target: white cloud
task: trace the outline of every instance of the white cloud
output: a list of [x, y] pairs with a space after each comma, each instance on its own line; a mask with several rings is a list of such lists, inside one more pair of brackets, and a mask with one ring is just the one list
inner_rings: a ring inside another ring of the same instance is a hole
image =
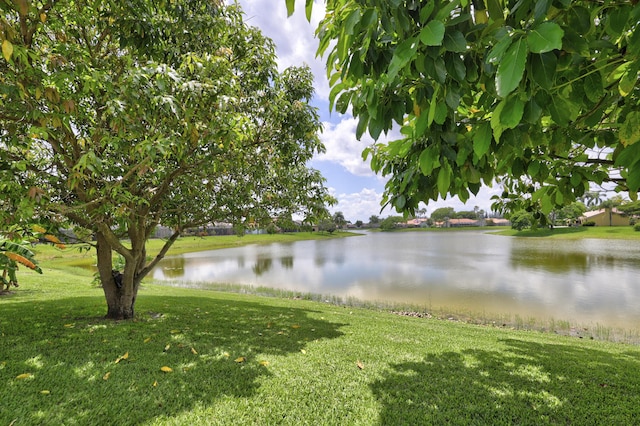
[[[376, 176], [371, 170], [368, 161], [363, 161], [362, 156], [362, 151], [368, 146], [372, 145], [374, 141], [368, 134], [364, 134], [359, 141], [356, 138], [356, 129], [358, 120], [349, 116], [343, 116], [342, 120], [335, 124], [328, 122], [323, 123], [324, 129], [320, 137], [327, 150], [324, 154], [317, 155], [315, 160], [333, 162], [341, 165], [351, 173], [360, 176]], [[382, 135], [378, 142], [391, 141], [391, 140], [400, 139], [400, 134], [393, 130], [387, 135]]]

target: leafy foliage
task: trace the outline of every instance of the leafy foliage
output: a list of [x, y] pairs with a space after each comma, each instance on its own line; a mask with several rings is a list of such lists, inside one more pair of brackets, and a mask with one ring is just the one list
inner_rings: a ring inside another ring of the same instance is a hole
[[388, 216], [380, 222], [380, 229], [384, 231], [387, 231], [392, 230], [397, 228], [400, 223], [404, 222], [404, 218], [401, 216]]
[[533, 223], [534, 223], [534, 219], [531, 213], [522, 210], [512, 213], [510, 217], [511, 225], [512, 229], [519, 231], [526, 229], [531, 228]]
[[[318, 113], [307, 104], [313, 93], [312, 78], [308, 68], [291, 68], [281, 73], [277, 72], [273, 43], [256, 30], [243, 24], [240, 8], [215, 1], [146, 1], [116, 2], [63, 0], [56, 2], [29, 2], [1, 3], [0, 34], [3, 49], [0, 61], [0, 162], [3, 172], [0, 189], [10, 209], [2, 216], [8, 223], [29, 215], [69, 222], [95, 236], [98, 250], [98, 269], [112, 317], [131, 317], [138, 285], [185, 228], [222, 220], [242, 227], [270, 221], [272, 217], [303, 213], [309, 220], [326, 215], [325, 204], [330, 201], [319, 172], [305, 167], [313, 154], [324, 149], [317, 135], [320, 125]], [[145, 243], [158, 223], [175, 229], [164, 248], [147, 262]], [[116, 290], [111, 271], [113, 250], [125, 258], [124, 285]], [[120, 242], [124, 236], [131, 242], [128, 246]]]
[[[331, 106], [343, 113], [350, 109], [359, 120], [357, 138], [367, 131], [375, 139], [394, 126], [400, 126], [403, 138], [386, 144], [377, 143], [363, 151], [375, 172], [390, 176], [383, 203], [413, 214], [419, 203], [455, 194], [464, 202], [483, 185], [503, 184], [504, 192], [493, 205], [498, 211], [524, 209], [544, 215], [583, 196], [592, 184], [612, 183], [635, 200], [640, 186], [640, 89], [637, 84], [640, 65], [640, 3], [611, 1], [489, 0], [384, 1], [326, 0], [326, 16], [317, 29], [320, 54], [325, 54], [332, 89]], [[293, 1], [286, 3], [292, 13]]]

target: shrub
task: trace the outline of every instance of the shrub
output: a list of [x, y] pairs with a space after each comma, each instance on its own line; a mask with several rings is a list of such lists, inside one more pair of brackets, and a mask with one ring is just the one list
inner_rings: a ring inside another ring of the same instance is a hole
[[636, 224], [635, 226], [634, 224], [634, 229], [635, 231], [639, 231], [640, 233], [640, 224]]
[[533, 216], [531, 213], [521, 210], [522, 211], [517, 211], [512, 214], [510, 218], [512, 230], [513, 229], [520, 231], [531, 227], [533, 222]]
[[272, 223], [267, 226], [266, 230], [268, 234], [276, 234], [278, 231], [278, 229], [276, 225]]
[[582, 226], [586, 226], [591, 227], [596, 226], [596, 223], [593, 221], [587, 221], [582, 224]]

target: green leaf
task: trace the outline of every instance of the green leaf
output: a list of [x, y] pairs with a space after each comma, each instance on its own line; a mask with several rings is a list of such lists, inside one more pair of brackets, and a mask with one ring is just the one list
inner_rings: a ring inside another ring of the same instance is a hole
[[533, 80], [545, 90], [550, 90], [554, 84], [557, 64], [557, 60], [556, 55], [550, 52], [531, 55], [531, 68]]
[[584, 78], [584, 86], [583, 86], [585, 94], [588, 100], [592, 102], [598, 102], [604, 94], [604, 87], [602, 77], [599, 72], [595, 72], [588, 75]]
[[640, 161], [636, 162], [634, 166], [630, 168], [627, 178], [627, 183], [629, 190], [629, 194], [631, 198], [631, 193], [636, 193], [640, 188]]
[[447, 107], [445, 103], [439, 102], [438, 104], [437, 102], [434, 118], [434, 122], [441, 125], [445, 122], [447, 115]]
[[450, 168], [444, 166], [439, 169], [437, 180], [437, 185], [438, 191], [442, 198], [445, 198], [449, 190], [450, 185], [451, 181], [451, 177]]
[[550, 196], [550, 194], [546, 193], [541, 199], [541, 211], [546, 215], [547, 215], [552, 211], [554, 206]]
[[313, 0], [306, 0], [305, 8], [305, 12], [306, 16], [308, 22], [311, 22], [311, 17], [313, 5]]
[[489, 123], [484, 122], [477, 126], [473, 138], [473, 149], [476, 156], [480, 158], [487, 154], [491, 145], [492, 135], [492, 131], [491, 127]]
[[577, 173], [576, 172], [572, 173], [570, 180], [572, 187], [576, 188], [582, 185], [582, 179], [583, 177], [581, 173]]
[[548, 22], [548, 21], [541, 24], [530, 32], [527, 36], [527, 42], [529, 49], [533, 53], [543, 53], [562, 48], [562, 39], [564, 32], [559, 25], [553, 22]]
[[445, 98], [445, 103], [453, 110], [457, 109], [460, 101], [461, 96], [459, 92], [460, 88], [455, 85], [449, 85], [446, 91]]
[[11, 60], [10, 59], [12, 55], [14, 49], [12, 43], [7, 39], [6, 39], [2, 42], [2, 46], [1, 48], [3, 56], [7, 62]]
[[432, 172], [435, 168], [439, 167], [439, 154], [437, 150], [430, 147], [423, 150], [419, 157], [419, 164], [421, 172], [426, 176], [430, 176]]
[[382, 132], [383, 130], [383, 124], [378, 120], [371, 118], [369, 122], [369, 133], [371, 137], [375, 140], [377, 140]]
[[567, 13], [568, 24], [579, 32], [585, 34], [589, 32], [591, 28], [593, 23], [589, 10], [584, 7], [580, 6], [574, 5]]
[[540, 162], [536, 160], [532, 160], [529, 164], [527, 168], [527, 174], [532, 177], [536, 177], [538, 174], [540, 170], [540, 166], [541, 166]]
[[362, 113], [361, 113], [358, 118], [358, 122], [356, 130], [356, 139], [360, 140], [361, 137], [364, 133], [368, 125], [369, 120], [369, 116], [367, 112], [366, 111]]
[[431, 46], [441, 46], [442, 44], [445, 32], [445, 28], [444, 24], [440, 21], [430, 21], [420, 32], [419, 36], [420, 40], [424, 45]]
[[571, 107], [566, 100], [559, 96], [550, 96], [550, 102], [547, 107], [554, 122], [561, 126], [566, 126], [569, 122], [571, 118]]
[[528, 53], [527, 44], [524, 39], [521, 38], [516, 41], [508, 48], [498, 66], [496, 77], [496, 86], [497, 92], [500, 97], [505, 97], [517, 87], [522, 79], [526, 63], [527, 53]]
[[435, 59], [434, 64], [434, 68], [436, 75], [434, 78], [437, 81], [442, 84], [445, 83], [446, 79], [447, 72], [445, 63], [442, 57], [439, 57]]
[[463, 34], [459, 31], [454, 31], [449, 33], [446, 33], [443, 42], [443, 46], [449, 51], [453, 52], [462, 53], [467, 50], [467, 42]]
[[537, 21], [541, 20], [547, 14], [551, 1], [549, 0], [538, 0], [535, 2], [534, 13], [534, 19]]
[[638, 79], [638, 71], [637, 66], [630, 66], [619, 81], [618, 88], [619, 93], [624, 97], [628, 96], [632, 91]]
[[631, 168], [631, 165], [635, 163], [640, 157], [640, 144], [635, 143], [622, 148], [619, 151], [617, 148], [613, 155], [614, 161], [614, 166], [619, 167]]
[[499, 0], [488, 0], [486, 1], [489, 17], [495, 22], [499, 22], [504, 21], [504, 9], [501, 4]]
[[506, 50], [510, 47], [513, 40], [509, 34], [505, 34], [493, 47], [490, 51], [488, 55], [486, 60], [491, 63], [500, 61]]
[[621, 35], [624, 29], [629, 18], [629, 9], [626, 7], [619, 7], [610, 8], [608, 12], [607, 19], [605, 25], [605, 27], [608, 33], [613, 36], [617, 36]]
[[621, 126], [619, 132], [619, 138], [623, 145], [626, 146], [632, 145], [640, 141], [640, 112], [636, 111], [631, 111], [626, 117], [624, 122]]
[[354, 9], [348, 15], [344, 25], [347, 34], [351, 35], [354, 34], [354, 29], [356, 28], [362, 17], [361, 13], [359, 9]]
[[289, 17], [293, 14], [295, 7], [295, 0], [286, 0], [286, 4], [287, 12], [288, 17]]
[[427, 127], [430, 127], [434, 120], [436, 112], [437, 104], [437, 98], [440, 87], [438, 84], [435, 89], [430, 102], [429, 106], [429, 110], [427, 116]]
[[419, 18], [420, 16], [420, 21], [423, 25], [424, 24], [430, 16], [433, 11], [435, 7], [435, 2], [428, 2], [427, 4], [421, 7], [420, 13]]
[[500, 117], [503, 109], [506, 103], [504, 100], [497, 105], [492, 113], [492, 116], [490, 121], [494, 136], [496, 142], [499, 142], [501, 134], [504, 130], [504, 126], [501, 123]]
[[408, 64], [410, 60], [414, 58], [417, 48], [417, 44], [415, 38], [411, 38], [404, 41], [397, 46], [394, 52], [394, 54], [388, 69], [388, 76], [389, 80], [393, 80], [397, 76], [398, 72]]
[[537, 123], [540, 117], [542, 112], [542, 108], [538, 104], [534, 98], [531, 98], [525, 105], [523, 116], [523, 120], [528, 123], [533, 124]]
[[631, 33], [628, 37], [627, 41], [628, 47], [628, 52], [632, 54], [637, 56], [640, 55], [640, 32], [636, 26], [636, 30], [631, 32]]
[[521, 101], [518, 96], [512, 96], [507, 99], [506, 103], [500, 114], [500, 124], [505, 128], [515, 128], [521, 121], [523, 116], [524, 108], [524, 102]]

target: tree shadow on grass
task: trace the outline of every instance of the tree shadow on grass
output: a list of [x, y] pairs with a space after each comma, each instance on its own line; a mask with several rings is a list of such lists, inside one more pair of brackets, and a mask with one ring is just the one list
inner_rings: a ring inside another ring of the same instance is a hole
[[636, 353], [616, 355], [602, 351], [571, 346], [542, 344], [516, 340], [505, 340], [506, 351], [471, 350], [426, 355], [423, 362], [410, 362], [393, 365], [393, 369], [384, 379], [371, 383], [372, 390], [383, 407], [379, 424], [515, 424], [530, 425], [553, 424], [637, 424], [640, 413], [640, 361]]
[[[102, 298], [75, 298], [44, 302], [8, 304], [1, 307], [0, 328], [0, 424], [116, 424], [120, 425], [137, 424], [161, 417], [169, 417], [198, 406], [205, 406], [225, 396], [250, 397], [260, 385], [259, 379], [270, 375], [268, 362], [270, 356], [297, 353], [310, 341], [337, 338], [343, 334], [338, 329], [343, 325], [314, 318], [311, 311], [297, 308], [285, 308], [246, 302], [204, 298], [143, 296], [139, 301], [137, 320], [127, 322], [109, 322], [98, 317], [105, 312]], [[165, 366], [171, 368], [171, 372], [160, 371]]]

